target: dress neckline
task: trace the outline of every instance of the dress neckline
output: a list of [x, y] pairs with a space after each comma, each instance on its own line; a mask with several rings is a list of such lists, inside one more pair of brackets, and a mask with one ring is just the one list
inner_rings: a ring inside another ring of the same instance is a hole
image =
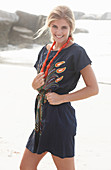
[[[69, 46], [70, 47], [64, 48], [60, 51], [68, 50], [66, 49], [68, 49], [75, 45], [76, 43], [74, 41], [74, 43]], [[51, 50], [51, 52], [58, 52], [58, 50]], [[45, 47], [48, 52], [47, 46], [46, 48], [47, 44], [46, 43]]]

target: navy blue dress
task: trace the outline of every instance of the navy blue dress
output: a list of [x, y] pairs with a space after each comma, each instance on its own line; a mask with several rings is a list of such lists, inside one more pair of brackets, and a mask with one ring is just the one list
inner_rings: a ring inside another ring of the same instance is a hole
[[[52, 154], [61, 158], [65, 158], [72, 157], [75, 155], [75, 144], [74, 137], [76, 134], [77, 123], [76, 120], [75, 109], [72, 107], [70, 102], [65, 103], [58, 105], [50, 105], [46, 99], [42, 102], [41, 106], [38, 110], [38, 104], [40, 107], [40, 104], [38, 100], [40, 100], [40, 95], [36, 98], [35, 105], [35, 125], [36, 127], [32, 132], [27, 143], [26, 148], [30, 150], [33, 154], [34, 153], [40, 154], [46, 151], [51, 153]], [[51, 91], [62, 95], [63, 94], [67, 94], [73, 90], [74, 90], [77, 84], [81, 74], [80, 71], [81, 70], [91, 63], [91, 61], [86, 52], [84, 48], [79, 45], [75, 43], [68, 47], [69, 48], [64, 48], [55, 59], [51, 65], [50, 69], [49, 69], [47, 78], [43, 88], [46, 92]], [[37, 61], [34, 66], [37, 70], [38, 74], [47, 55], [48, 51], [46, 47], [47, 46], [44, 46], [39, 53]], [[47, 64], [49, 63], [49, 62], [57, 52], [58, 51], [51, 51]], [[40, 123], [40, 115], [36, 112], [41, 110], [39, 109], [42, 108], [41, 113], [42, 111], [41, 125]], [[38, 118], [37, 114], [39, 115], [39, 117]], [[41, 127], [41, 129], [40, 129], [39, 124]]]

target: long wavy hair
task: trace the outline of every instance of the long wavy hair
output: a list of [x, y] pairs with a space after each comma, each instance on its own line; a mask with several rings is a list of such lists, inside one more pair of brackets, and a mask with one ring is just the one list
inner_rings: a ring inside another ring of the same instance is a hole
[[[47, 31], [50, 26], [51, 22], [57, 20], [61, 19], [65, 19], [68, 24], [69, 24], [70, 28], [70, 35], [69, 35], [72, 39], [73, 41], [73, 33], [75, 29], [75, 19], [74, 14], [69, 7], [65, 6], [58, 6], [56, 7], [51, 11], [49, 15], [46, 19], [45, 25], [41, 28], [35, 33], [35, 39], [39, 37], [45, 32], [47, 32]], [[53, 40], [52, 36], [51, 39], [52, 40]]]

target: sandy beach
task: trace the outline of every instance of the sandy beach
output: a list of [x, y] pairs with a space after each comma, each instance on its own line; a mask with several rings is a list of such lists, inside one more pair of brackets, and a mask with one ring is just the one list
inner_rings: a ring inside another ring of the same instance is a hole
[[[32, 89], [31, 84], [33, 79], [36, 74], [36, 70], [31, 67], [26, 67], [14, 65], [2, 64], [0, 66], [0, 170], [5, 170], [9, 169], [14, 170], [18, 170], [20, 161], [28, 138], [31, 132], [34, 127], [34, 103], [37, 93]], [[72, 102], [73, 107], [76, 109], [76, 113], [78, 124], [77, 134], [76, 139], [76, 158], [75, 156], [76, 168], [78, 170], [111, 170], [110, 160], [111, 146], [111, 137], [110, 132], [111, 126], [110, 122], [111, 114], [110, 104], [111, 106], [111, 86], [109, 85], [99, 84], [100, 91], [98, 96], [95, 96], [89, 99], [81, 100], [83, 101]], [[45, 169], [49, 170], [56, 170], [55, 166], [52, 160], [50, 153], [48, 153], [39, 164], [39, 170]], [[83, 83], [81, 79], [77, 88], [82, 88]]]

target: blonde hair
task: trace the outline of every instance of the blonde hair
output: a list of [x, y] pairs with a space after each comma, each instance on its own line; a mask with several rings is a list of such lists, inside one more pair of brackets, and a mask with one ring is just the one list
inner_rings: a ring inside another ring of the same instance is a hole
[[[37, 37], [36, 38], [40, 37], [43, 33], [47, 31], [50, 26], [51, 22], [56, 21], [54, 20], [64, 19], [66, 20], [70, 27], [70, 35], [69, 35], [72, 39], [73, 41], [73, 33], [75, 29], [75, 19], [74, 14], [69, 7], [65, 6], [58, 6], [54, 8], [50, 13], [46, 20], [46, 21], [45, 25], [36, 32]], [[51, 38], [52, 40], [52, 37]]]

